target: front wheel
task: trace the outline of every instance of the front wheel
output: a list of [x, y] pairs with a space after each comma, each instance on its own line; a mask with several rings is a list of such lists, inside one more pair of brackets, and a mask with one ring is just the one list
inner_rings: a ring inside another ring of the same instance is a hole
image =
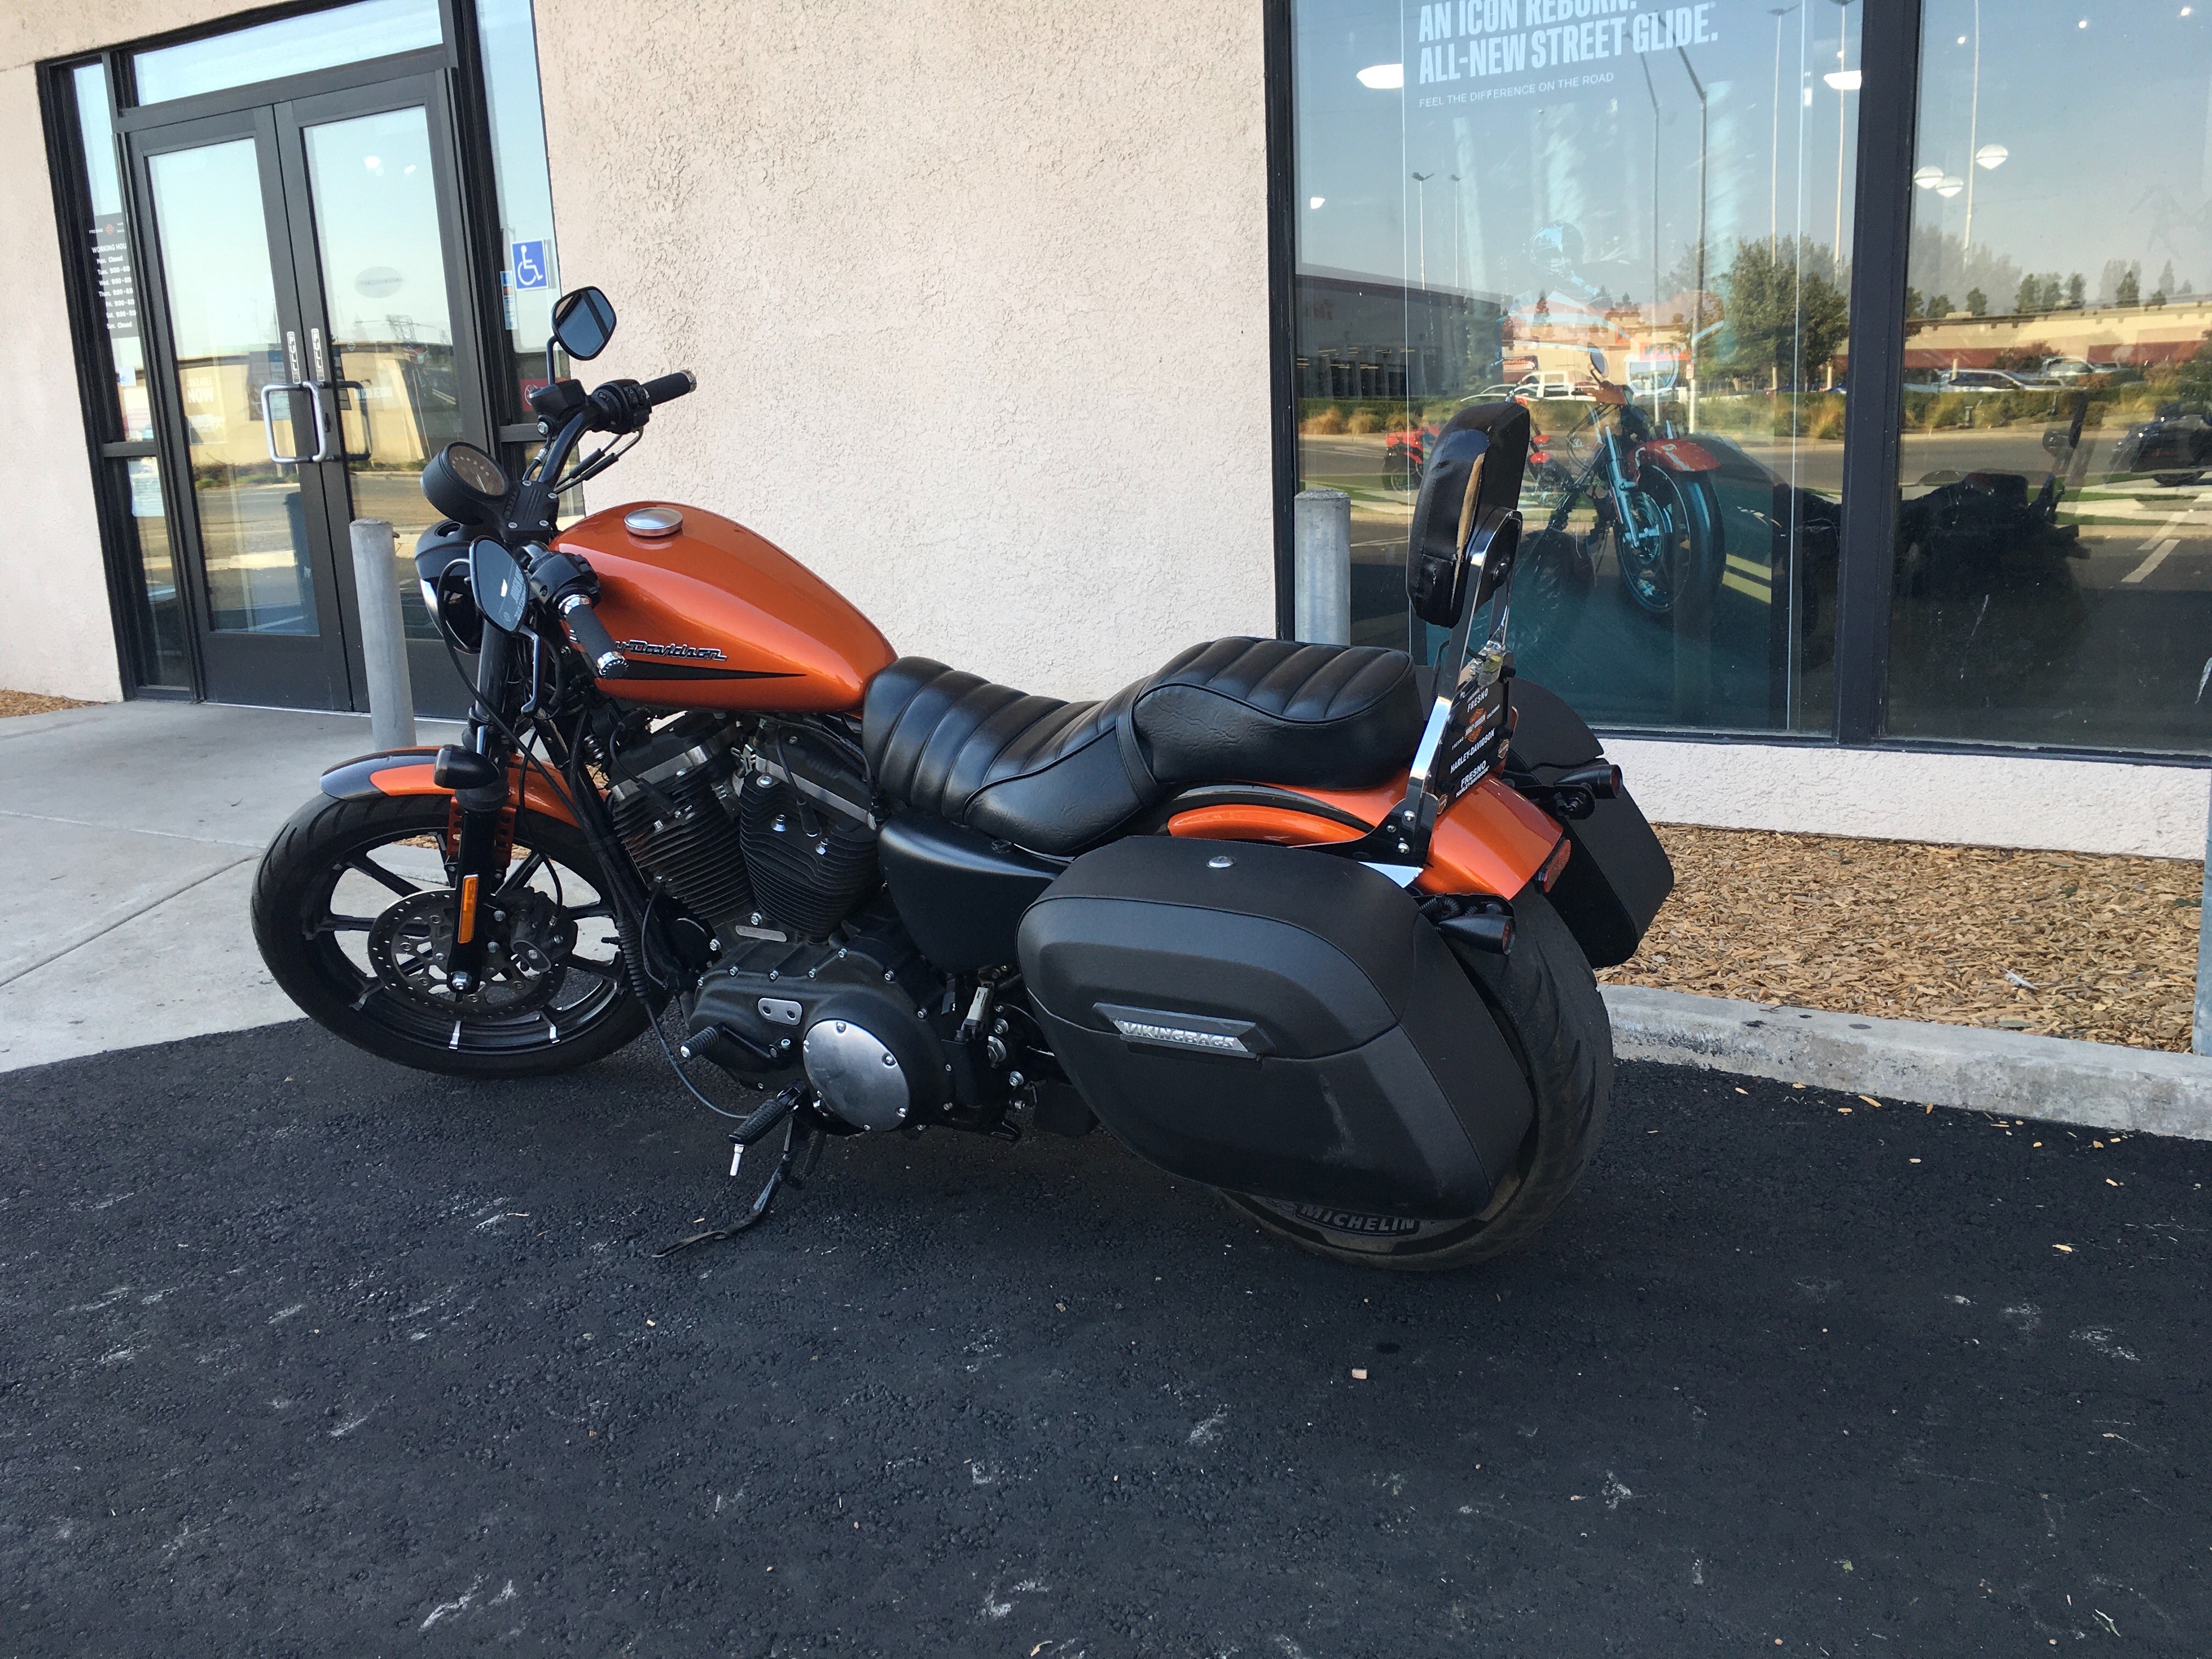
[[1720, 579], [1722, 558], [1720, 520], [1711, 487], [1700, 477], [1675, 474], [1656, 465], [1646, 464], [1636, 485], [1621, 492], [1617, 501], [1625, 520], [1614, 527], [1614, 544], [1623, 586], [1632, 603], [1649, 616], [1669, 617], [1683, 596], [1709, 597]]
[[610, 903], [592, 874], [597, 866], [580, 830], [559, 820], [519, 811], [510, 865], [489, 906], [492, 956], [478, 986], [457, 993], [443, 969], [456, 910], [445, 845], [450, 806], [446, 796], [400, 796], [358, 800], [311, 799], [278, 833], [258, 867], [252, 902], [255, 938], [273, 978], [307, 1014], [354, 1045], [416, 1069], [477, 1078], [534, 1078], [563, 1072], [611, 1054], [644, 1030], [648, 1017], [625, 978]]
[[[1320, 1212], [1317, 1207], [1226, 1192], [1229, 1203], [1266, 1231], [1315, 1254], [1358, 1265], [1400, 1270], [1435, 1270], [1462, 1267], [1504, 1254], [1528, 1240], [1571, 1191], [1601, 1139], [1614, 1067], [1608, 1019], [1590, 967], [1570, 930], [1545, 898], [1532, 890], [1514, 902], [1516, 934], [1512, 951], [1502, 957], [1469, 951], [1460, 960], [1496, 1017], [1529, 1083], [1535, 1114], [1513, 1166], [1498, 1181], [1489, 1206], [1478, 1216], [1423, 1222], [1408, 1233], [1393, 1218]], [[1389, 1222], [1366, 1231], [1361, 1222]]]

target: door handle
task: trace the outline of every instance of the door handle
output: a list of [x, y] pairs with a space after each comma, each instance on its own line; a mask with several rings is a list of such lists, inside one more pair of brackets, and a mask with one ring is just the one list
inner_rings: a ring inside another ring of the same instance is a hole
[[[339, 447], [331, 452], [327, 434], [319, 438], [318, 452], [312, 459], [319, 460], [367, 461], [370, 455], [369, 412], [364, 383], [351, 380], [327, 380], [308, 382], [317, 404], [319, 423], [321, 417], [321, 392], [331, 392], [332, 414], [337, 422], [336, 438]], [[348, 387], [358, 395], [364, 436], [364, 449], [357, 453], [343, 448], [343, 407], [338, 400]]]
[[[304, 381], [271, 382], [264, 385], [259, 394], [266, 441], [270, 460], [281, 465], [298, 465], [307, 460], [322, 459], [321, 453], [327, 446], [327, 431], [319, 399], [311, 383]], [[303, 391], [307, 392], [316, 432], [316, 453], [313, 456], [279, 453], [275, 436], [275, 416], [270, 405], [273, 394], [279, 392], [296, 392]]]

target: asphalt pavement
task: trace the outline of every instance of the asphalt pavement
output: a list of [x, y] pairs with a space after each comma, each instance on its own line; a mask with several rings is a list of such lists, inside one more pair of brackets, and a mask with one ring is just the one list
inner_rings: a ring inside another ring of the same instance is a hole
[[1358, 1656], [1986, 1655], [2212, 1652], [2212, 1417], [2208, 1412], [2208, 1146], [2022, 1123], [1645, 1065], [1623, 1068], [1607, 1152], [1534, 1248], [1505, 1263], [1449, 1276], [1388, 1276], [1315, 1261], [1264, 1240], [1206, 1192], [1142, 1167], [1104, 1136], [1004, 1145], [940, 1133], [843, 1143], [762, 1230], [667, 1261], [650, 1251], [738, 1202], [720, 1127], [677, 1097], [649, 1049], [549, 1085], [495, 1088], [405, 1073], [293, 1024], [70, 1060], [0, 1079], [0, 1655], [292, 1655], [562, 1651], [599, 1655]]

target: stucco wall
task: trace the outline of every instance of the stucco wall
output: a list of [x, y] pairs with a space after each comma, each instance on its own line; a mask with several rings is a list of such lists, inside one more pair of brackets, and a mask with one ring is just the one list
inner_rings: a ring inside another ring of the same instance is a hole
[[1043, 8], [1012, 0], [791, 6], [756, 0], [683, 7], [538, 0], [537, 14], [563, 284], [600, 284], [622, 313], [617, 343], [591, 374], [696, 369], [701, 392], [656, 417], [636, 455], [592, 490], [593, 506], [659, 495], [721, 511], [755, 527], [835, 583], [873, 617], [898, 647], [1063, 696], [1107, 692], [1201, 636], [1273, 630], [1261, 7], [1251, 0], [1198, 0], [1172, 8]]
[[93, 699], [114, 699], [120, 688], [63, 282], [61, 258], [33, 64], [191, 24], [238, 9], [218, 0], [9, 0], [0, 9], [0, 155], [11, 158], [0, 176], [0, 291], [9, 297], [5, 361], [15, 404], [0, 465], [9, 518], [0, 541], [0, 583], [9, 625], [0, 630], [0, 686]]
[[2212, 772], [2198, 768], [1996, 756], [1835, 749], [1830, 747], [1612, 738], [1604, 746], [1648, 816], [1655, 821], [1948, 843], [2194, 859], [2204, 857]]

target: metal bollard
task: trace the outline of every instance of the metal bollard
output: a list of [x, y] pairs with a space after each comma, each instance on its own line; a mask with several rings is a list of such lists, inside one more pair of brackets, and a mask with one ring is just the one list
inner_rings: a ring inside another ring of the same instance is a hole
[[357, 519], [350, 524], [350, 538], [374, 743], [380, 750], [415, 746], [416, 739], [406, 638], [397, 578], [395, 532], [390, 521]]
[[1351, 498], [1345, 491], [1321, 487], [1300, 491], [1294, 501], [1294, 632], [1298, 641], [1348, 645], [1351, 623]]
[[[2212, 1055], [2212, 924], [2206, 921], [2205, 906], [2200, 902], [2200, 935], [2191, 1045], [2194, 1053]], [[2208, 817], [2206, 854], [2206, 886], [2212, 889], [2212, 817]]]

